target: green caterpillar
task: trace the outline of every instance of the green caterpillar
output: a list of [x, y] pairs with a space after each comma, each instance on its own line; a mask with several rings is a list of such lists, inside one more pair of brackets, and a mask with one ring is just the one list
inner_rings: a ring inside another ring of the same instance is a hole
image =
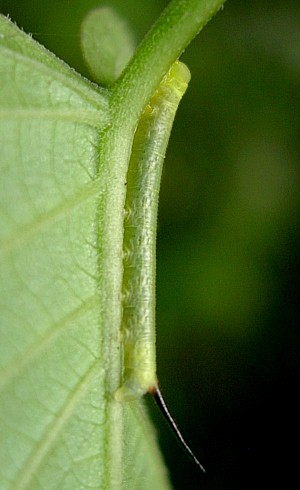
[[142, 114], [135, 134], [127, 178], [127, 193], [125, 202], [123, 260], [123, 316], [122, 320], [123, 368], [123, 383], [115, 394], [115, 400], [122, 402], [138, 398], [147, 392], [153, 395], [159, 407], [174, 433], [189, 455], [204, 473], [205, 470], [185, 441], [169, 411], [159, 388], [156, 371], [155, 296], [156, 256], [156, 238], [158, 199], [163, 162], [175, 115], [180, 101], [186, 90], [191, 76], [188, 68], [183, 63], [176, 61], [162, 81]]
[[122, 328], [122, 339], [124, 362], [123, 383], [114, 396], [119, 401], [132, 400], [154, 389], [157, 385], [156, 369], [155, 318], [156, 234], [158, 200], [162, 168], [166, 150], [176, 111], [180, 101], [187, 88], [190, 77], [190, 70], [182, 63], [176, 60], [145, 108], [140, 120], [135, 134], [127, 178], [127, 193], [125, 206], [124, 229], [123, 315]]

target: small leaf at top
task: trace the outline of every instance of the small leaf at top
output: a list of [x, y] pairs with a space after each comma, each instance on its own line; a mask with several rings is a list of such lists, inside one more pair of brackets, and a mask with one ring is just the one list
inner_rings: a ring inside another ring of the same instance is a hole
[[102, 85], [109, 85], [116, 81], [134, 53], [135, 45], [131, 30], [125, 21], [112, 9], [108, 7], [100, 7], [89, 12], [82, 22], [81, 31], [81, 47], [85, 61], [94, 79]]

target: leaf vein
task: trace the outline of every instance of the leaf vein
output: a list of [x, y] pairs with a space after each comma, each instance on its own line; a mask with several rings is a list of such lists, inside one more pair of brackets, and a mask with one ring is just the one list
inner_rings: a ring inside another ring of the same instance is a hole
[[15, 359], [5, 368], [1, 370], [0, 383], [0, 392], [4, 390], [9, 383], [18, 375], [22, 374], [28, 366], [41, 356], [50, 344], [54, 342], [65, 329], [72, 325], [72, 322], [91, 309], [96, 306], [99, 299], [97, 294], [96, 294], [82, 301], [79, 307], [71, 311], [63, 318], [55, 324], [51, 325], [51, 329], [46, 332], [44, 336], [40, 338], [34, 343], [27, 348], [20, 359]]
[[95, 197], [97, 193], [102, 192], [99, 188], [100, 179], [98, 176], [94, 181], [88, 184], [79, 192], [65, 199], [63, 203], [40, 216], [39, 216], [34, 220], [22, 226], [20, 226], [16, 233], [13, 234], [8, 238], [0, 243], [0, 258], [12, 252], [14, 248], [19, 246], [29, 239], [36, 233], [45, 228], [58, 219], [63, 217], [72, 209], [78, 206], [90, 198]]
[[77, 385], [71, 393], [59, 412], [54, 418], [52, 423], [48, 426], [40, 442], [34, 447], [32, 452], [26, 462], [25, 462], [14, 483], [14, 490], [22, 490], [32, 488], [32, 483], [38, 470], [41, 466], [58, 437], [62, 429], [68, 421], [71, 416], [74, 412], [78, 404], [81, 400], [96, 376], [98, 375], [99, 365], [99, 360], [97, 360], [91, 365], [84, 378], [80, 379]]

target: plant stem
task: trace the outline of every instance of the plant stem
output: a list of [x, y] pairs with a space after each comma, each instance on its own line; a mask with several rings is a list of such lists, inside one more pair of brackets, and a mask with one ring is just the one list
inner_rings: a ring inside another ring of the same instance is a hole
[[[99, 240], [104, 253], [102, 265], [105, 282], [103, 286], [103, 295], [107, 300], [107, 307], [104, 311], [109, 312], [106, 324], [109, 329], [118, 328], [122, 316], [115, 314], [120, 308], [122, 261], [123, 219], [126, 174], [130, 156], [132, 139], [140, 114], [164, 75], [189, 43], [222, 5], [225, 0], [172, 0], [142, 42], [120, 80], [112, 88], [111, 107], [113, 124], [103, 136], [100, 149], [101, 163], [106, 170], [107, 184], [107, 192], [101, 204], [108, 210], [104, 214], [104, 220], [99, 225]], [[105, 270], [109, 271], [109, 282]]]
[[224, 4], [225, 0], [173, 0], [166, 8], [141, 43], [131, 61], [113, 88], [112, 106], [118, 106], [122, 101], [122, 108], [126, 113], [128, 125], [128, 115], [137, 120], [144, 107], [154, 92], [162, 78], [176, 59], [180, 56], [185, 48], [211, 18]]
[[[103, 309], [101, 318], [104, 347], [105, 345], [103, 363], [107, 367], [106, 386], [107, 394], [112, 393], [119, 387], [121, 380], [121, 364], [119, 334], [122, 317], [122, 305], [121, 301], [122, 285], [123, 216], [126, 190], [126, 177], [134, 132], [141, 113], [164, 75], [189, 43], [226, 0], [172, 0], [137, 50], [132, 60], [117, 83], [111, 89], [111, 115], [112, 125], [102, 134], [99, 151], [102, 183], [105, 188], [98, 204], [101, 210], [99, 224], [98, 240], [99, 246], [99, 288], [103, 301]], [[111, 472], [120, 473], [121, 456], [115, 448], [122, 448], [122, 429], [121, 404], [115, 402], [109, 397], [106, 409], [107, 419], [111, 419], [110, 434], [106, 434], [107, 450], [111, 461], [114, 461], [114, 468], [108, 469], [107, 482], [113, 477]]]

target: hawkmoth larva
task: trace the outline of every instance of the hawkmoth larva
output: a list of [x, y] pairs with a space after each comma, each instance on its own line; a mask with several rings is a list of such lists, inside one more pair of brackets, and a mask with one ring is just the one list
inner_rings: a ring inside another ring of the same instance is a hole
[[175, 114], [181, 98], [186, 90], [190, 77], [190, 73], [187, 66], [177, 60], [162, 81], [147, 105], [141, 117], [135, 134], [127, 177], [127, 188], [124, 223], [124, 241], [123, 302], [122, 341], [124, 352], [124, 363], [123, 384], [116, 393], [116, 398], [120, 400], [134, 399], [144, 394], [157, 383], [156, 374], [155, 329], [155, 310], [156, 234], [158, 199], [162, 168], [164, 158]]
[[133, 400], [148, 392], [153, 394], [159, 406], [178, 438], [194, 461], [204, 470], [199, 462], [185, 442], [167, 408], [159, 388], [156, 374], [155, 317], [156, 237], [158, 199], [162, 168], [166, 150], [176, 111], [190, 79], [189, 69], [183, 63], [176, 61], [163, 79], [141, 115], [134, 138], [127, 177], [127, 189], [124, 220], [123, 265], [123, 296], [122, 339], [124, 361], [123, 366], [123, 383], [114, 396], [119, 401]]

